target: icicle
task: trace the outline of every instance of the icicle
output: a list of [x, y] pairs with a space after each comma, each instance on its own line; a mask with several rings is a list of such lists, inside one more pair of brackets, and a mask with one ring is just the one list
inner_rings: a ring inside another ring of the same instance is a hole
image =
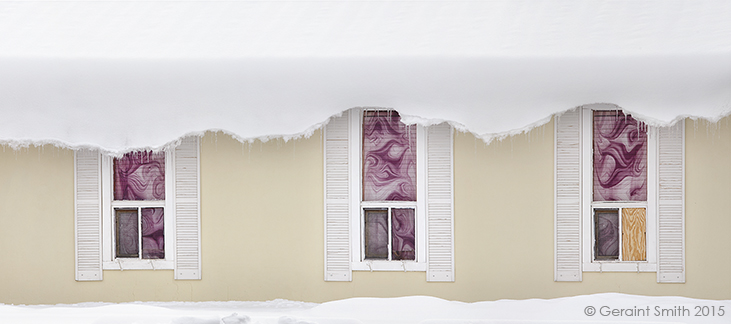
[[252, 151], [253, 141], [248, 141], [247, 144], [247, 149], [248, 151], [247, 160], [250, 164], [251, 163], [251, 159]]

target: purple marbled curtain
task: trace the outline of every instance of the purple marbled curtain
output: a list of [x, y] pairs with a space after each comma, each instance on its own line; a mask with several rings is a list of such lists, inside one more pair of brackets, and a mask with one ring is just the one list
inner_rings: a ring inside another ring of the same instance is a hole
[[593, 165], [594, 169], [593, 182], [593, 201], [647, 201], [647, 137], [646, 126], [630, 116], [624, 114], [620, 111], [595, 111], [593, 118], [593, 149]]
[[142, 259], [165, 259], [164, 241], [164, 208], [142, 208]]
[[367, 209], [364, 211], [365, 223], [364, 233], [365, 235], [365, 259], [388, 259], [388, 209]]
[[400, 122], [400, 117], [398, 113], [393, 111], [365, 111], [363, 125], [363, 201], [416, 201], [416, 128], [407, 126]]
[[415, 209], [398, 209], [394, 208], [392, 211], [392, 260], [415, 260]]
[[140, 151], [126, 154], [123, 157], [114, 159], [114, 200], [165, 200], [165, 153], [161, 152]]
[[619, 215], [617, 210], [598, 210], [595, 214], [595, 259], [608, 260], [617, 259], [619, 254]]

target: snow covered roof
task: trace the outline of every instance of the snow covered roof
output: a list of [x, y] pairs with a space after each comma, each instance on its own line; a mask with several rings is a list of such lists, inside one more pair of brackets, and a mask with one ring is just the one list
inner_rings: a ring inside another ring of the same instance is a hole
[[0, 2], [0, 142], [16, 144], [49, 142], [72, 147], [91, 145], [118, 152], [132, 148], [161, 147], [185, 134], [221, 129], [243, 139], [308, 133], [345, 109], [362, 106], [395, 108], [414, 122], [451, 121], [465, 129], [484, 136], [521, 130], [546, 121], [551, 115], [580, 105], [602, 102], [613, 103], [652, 123], [667, 123], [684, 116], [716, 119], [731, 112], [731, 2], [721, 1], [494, 1], [445, 2], [399, 1], [314, 2], [302, 1], [181, 2], [175, 1], [145, 2]]

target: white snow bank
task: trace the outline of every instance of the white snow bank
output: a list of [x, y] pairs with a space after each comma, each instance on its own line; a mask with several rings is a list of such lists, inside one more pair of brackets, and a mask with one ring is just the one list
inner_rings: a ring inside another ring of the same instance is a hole
[[589, 323], [728, 323], [731, 318], [731, 300], [718, 301], [677, 297], [654, 297], [609, 293], [552, 299], [505, 300], [470, 303], [450, 301], [432, 297], [416, 296], [396, 298], [355, 298], [318, 304], [277, 300], [266, 302], [158, 302], [114, 304], [102, 303], [88, 303], [73, 305], [39, 306], [22, 306], [0, 305], [0, 322], [24, 324], [31, 323], [94, 323], [98, 324], [115, 323], [231, 324], [238, 323], [275, 323], [279, 324], [330, 323], [346, 324], [367, 323], [552, 323], [560, 322]]
[[240, 139], [308, 135], [332, 116], [352, 107], [384, 107], [399, 110], [409, 122], [431, 123], [445, 120], [483, 137], [521, 131], [545, 122], [552, 114], [590, 103], [613, 103], [654, 124], [669, 123], [685, 115], [716, 120], [731, 110], [731, 1], [543, 1], [391, 2], [387, 1], [173, 2], [0, 2], [0, 142], [14, 146], [48, 143], [69, 147], [96, 146], [112, 152], [162, 147], [187, 134], [200, 134], [207, 130], [223, 130]]
[[158, 148], [186, 134], [222, 129], [241, 139], [308, 134], [332, 116], [352, 107], [392, 107], [406, 116], [419, 117], [405, 120], [412, 122], [452, 121], [461, 128], [483, 136], [526, 129], [558, 112], [586, 104], [613, 103], [654, 124], [671, 122], [684, 115], [715, 119], [731, 111], [731, 55], [706, 56], [569, 58], [271, 58], [216, 60], [144, 60], [10, 59], [0, 60], [0, 141], [13, 144], [53, 142], [63, 146], [98, 146], [116, 152], [134, 148]]

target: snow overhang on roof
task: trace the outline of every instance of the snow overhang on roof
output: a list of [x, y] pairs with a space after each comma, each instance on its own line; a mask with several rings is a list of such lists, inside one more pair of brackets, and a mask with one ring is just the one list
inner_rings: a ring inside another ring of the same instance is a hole
[[379, 2], [122, 2], [0, 2], [0, 141], [14, 145], [48, 143], [71, 147], [96, 146], [115, 153], [136, 148], [160, 148], [186, 134], [222, 129], [240, 139], [305, 135], [325, 123], [330, 116], [353, 107], [382, 107], [398, 109], [408, 122], [431, 123], [445, 120], [484, 137], [523, 130], [547, 121], [552, 114], [586, 104], [613, 103], [654, 124], [669, 123], [686, 116], [717, 119], [731, 111], [731, 3], [727, 1], [616, 2], [600, 1]]

